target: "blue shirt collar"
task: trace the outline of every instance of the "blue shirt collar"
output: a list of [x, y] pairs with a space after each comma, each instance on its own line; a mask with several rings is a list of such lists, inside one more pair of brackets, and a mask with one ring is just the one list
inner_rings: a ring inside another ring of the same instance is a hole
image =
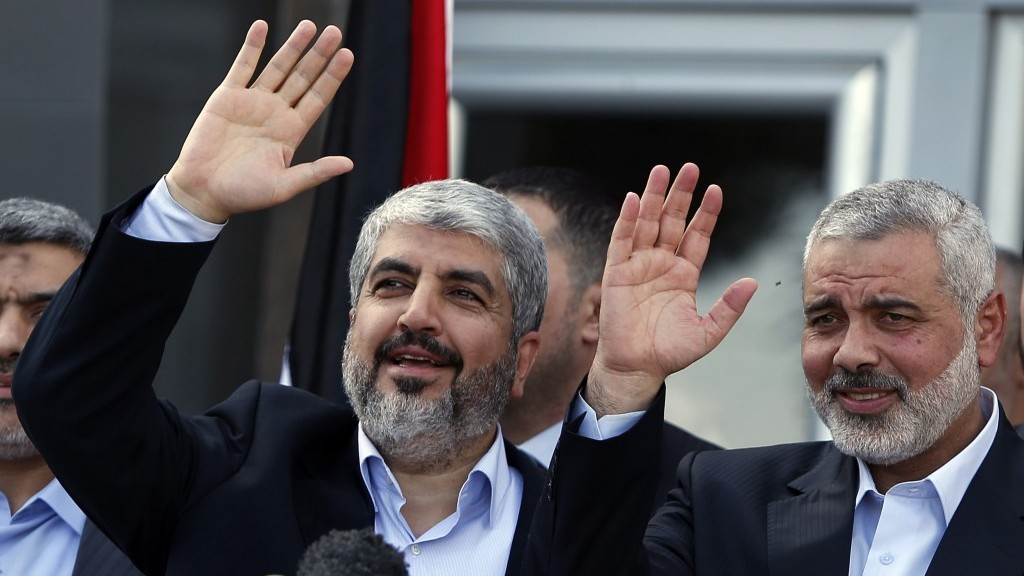
[[[500, 516], [499, 512], [506, 499], [516, 497], [511, 489], [512, 485], [511, 471], [508, 462], [501, 430], [499, 425], [494, 441], [488, 450], [477, 462], [469, 474], [460, 491], [460, 495], [456, 517], [471, 512], [467, 508], [476, 509], [481, 506], [485, 507], [488, 515], [485, 521], [489, 527], [492, 521]], [[390, 493], [392, 497], [397, 496], [403, 505], [405, 500], [397, 481], [387, 464], [364, 431], [361, 422], [358, 429], [358, 449], [361, 475], [373, 502], [375, 512], [379, 512], [384, 493]]]

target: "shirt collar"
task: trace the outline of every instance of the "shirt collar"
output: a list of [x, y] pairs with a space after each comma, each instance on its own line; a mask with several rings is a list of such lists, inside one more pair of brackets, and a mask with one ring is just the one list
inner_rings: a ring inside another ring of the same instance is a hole
[[[512, 490], [512, 479], [500, 426], [498, 426], [495, 439], [489, 449], [474, 465], [460, 491], [459, 512], [462, 508], [463, 500], [479, 502], [482, 497], [487, 505], [489, 514], [487, 521], [488, 525], [498, 517], [505, 499], [513, 497]], [[358, 449], [361, 475], [373, 502], [375, 512], [379, 512], [377, 491], [389, 485], [401, 495], [401, 489], [391, 470], [363, 429], [361, 422], [358, 428]], [[379, 477], [381, 471], [385, 472], [383, 477]]]
[[[970, 444], [945, 464], [919, 482], [930, 482], [939, 496], [947, 526], [986, 455], [994, 442], [999, 423], [999, 411], [996, 407], [997, 398], [994, 392], [987, 388], [980, 387], [980, 399], [983, 416], [987, 420], [981, 431]], [[856, 507], [869, 491], [878, 492], [877, 488], [865, 462], [858, 458], [859, 476], [859, 486], [855, 501]]]
[[553, 453], [561, 434], [562, 426], [562, 422], [559, 421], [545, 430], [528, 439], [517, 446], [521, 451], [525, 452], [547, 467], [552, 459]]
[[25, 505], [30, 505], [33, 500], [38, 500], [44, 503], [50, 508], [70, 527], [80, 536], [84, 528], [86, 517], [84, 513], [75, 503], [57, 480], [53, 479]]

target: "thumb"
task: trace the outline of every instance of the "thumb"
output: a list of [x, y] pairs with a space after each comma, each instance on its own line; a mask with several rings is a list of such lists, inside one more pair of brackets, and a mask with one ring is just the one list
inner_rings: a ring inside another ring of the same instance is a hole
[[705, 317], [706, 327], [705, 332], [710, 346], [715, 348], [735, 325], [751, 300], [757, 288], [757, 282], [750, 278], [743, 278], [730, 285], [713, 305]]
[[328, 156], [309, 162], [295, 165], [288, 168], [282, 173], [278, 180], [277, 196], [289, 199], [304, 191], [314, 188], [332, 178], [351, 171], [354, 166], [352, 161], [344, 156]]

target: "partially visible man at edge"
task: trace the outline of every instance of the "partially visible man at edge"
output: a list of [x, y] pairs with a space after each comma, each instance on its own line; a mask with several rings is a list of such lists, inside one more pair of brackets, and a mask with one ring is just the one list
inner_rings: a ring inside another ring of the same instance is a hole
[[93, 230], [85, 220], [66, 207], [31, 198], [11, 198], [0, 202], [0, 511], [0, 574], [16, 574], [20, 576], [124, 576], [140, 574], [128, 560], [85, 516], [60, 484], [23, 429], [11, 396], [11, 384], [18, 359], [35, 325], [59, 288], [82, 262], [92, 240]]
[[[485, 179], [481, 184], [506, 196], [524, 210], [538, 228], [544, 240], [548, 263], [548, 297], [540, 330], [540, 350], [525, 383], [523, 395], [510, 401], [501, 419], [502, 432], [521, 449], [548, 466], [553, 455], [567, 407], [589, 370], [596, 352], [599, 335], [598, 319], [601, 306], [601, 283], [609, 241], [621, 205], [621, 195], [614, 194], [596, 177], [570, 168], [543, 166], [531, 166], [504, 171]], [[662, 498], [676, 483], [675, 471], [680, 459], [689, 452], [719, 448], [666, 421], [662, 434], [658, 495], [652, 503], [652, 513], [662, 502]]]
[[1006, 331], [995, 362], [989, 366], [981, 368], [982, 384], [996, 393], [1010, 422], [1020, 435], [1024, 436], [1024, 342], [1021, 335], [1021, 296], [1024, 285], [1022, 278], [1024, 271], [1021, 255], [1002, 247], [996, 247], [996, 270], [995, 279], [996, 287], [1005, 295], [1007, 320]]
[[518, 394], [535, 355], [547, 284], [543, 241], [528, 218], [506, 198], [475, 184], [457, 180], [426, 182], [395, 193], [366, 217], [349, 270], [352, 306], [343, 362], [345, 388], [356, 414], [301, 389], [250, 381], [200, 416], [187, 417], [156, 396], [151, 386], [168, 338], [222, 226], [232, 215], [277, 205], [353, 168], [348, 157], [330, 156], [292, 166], [292, 153], [338, 89], [352, 65], [353, 54], [342, 47], [340, 29], [328, 25], [318, 38], [313, 23], [303, 20], [257, 76], [256, 68], [269, 31], [266, 22], [254, 22], [228, 74], [206, 103], [168, 174], [105, 216], [85, 263], [54, 299], [23, 354], [13, 388], [26, 429], [80, 505], [145, 573], [177, 576], [293, 574], [302, 551], [333, 529], [372, 528], [403, 553], [411, 575], [518, 575], [530, 520], [543, 485], [543, 468], [502, 438], [497, 422], [507, 397]]
[[560, 443], [549, 481], [551, 490], [538, 509], [528, 552], [528, 574], [687, 575], [784, 574], [788, 576], [892, 573], [935, 576], [959, 574], [1020, 575], [1024, 567], [1024, 441], [1012, 430], [992, 392], [980, 386], [980, 367], [993, 363], [1005, 329], [1005, 297], [994, 289], [995, 250], [979, 208], [931, 181], [902, 180], [876, 183], [840, 196], [823, 211], [808, 237], [804, 257], [802, 362], [810, 401], [835, 440], [689, 454], [678, 466], [678, 486], [650, 523], [641, 507], [654, 483], [646, 446], [656, 438], [663, 415], [665, 377], [692, 364], [717, 346], [745, 308], [757, 286], [751, 278], [737, 280], [703, 316], [696, 310], [696, 289], [722, 203], [720, 188], [710, 186], [690, 223], [684, 219], [697, 181], [697, 167], [686, 165], [665, 197], [669, 175], [664, 167], [653, 171], [642, 201], [628, 194], [613, 236], [603, 283], [601, 342], [582, 397], [574, 400]]

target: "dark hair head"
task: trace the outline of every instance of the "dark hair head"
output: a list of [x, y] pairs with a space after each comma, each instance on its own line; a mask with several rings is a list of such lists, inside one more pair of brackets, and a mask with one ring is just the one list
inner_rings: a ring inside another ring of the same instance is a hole
[[64, 206], [32, 198], [19, 197], [0, 201], [0, 244], [21, 244], [40, 242], [66, 247], [82, 254], [88, 253], [95, 231], [81, 216]]
[[534, 166], [509, 170], [494, 175], [481, 182], [484, 186], [511, 197], [533, 198], [544, 202], [554, 212], [559, 224], [545, 239], [548, 249], [562, 251], [570, 270], [571, 280], [578, 291], [601, 281], [610, 237], [624, 196], [615, 194], [605, 182], [595, 176], [569, 168], [541, 166]]

